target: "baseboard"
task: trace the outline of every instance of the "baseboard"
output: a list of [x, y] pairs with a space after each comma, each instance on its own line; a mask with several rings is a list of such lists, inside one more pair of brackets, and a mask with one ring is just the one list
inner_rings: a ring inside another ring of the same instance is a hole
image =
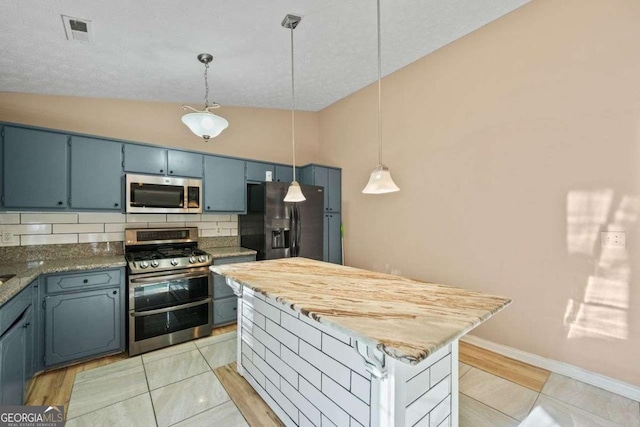
[[468, 343], [519, 361], [548, 370], [555, 373], [566, 376], [620, 395], [636, 401], [640, 401], [640, 387], [608, 377], [562, 362], [550, 359], [503, 345], [492, 342], [472, 335], [467, 335], [461, 338], [461, 340]]

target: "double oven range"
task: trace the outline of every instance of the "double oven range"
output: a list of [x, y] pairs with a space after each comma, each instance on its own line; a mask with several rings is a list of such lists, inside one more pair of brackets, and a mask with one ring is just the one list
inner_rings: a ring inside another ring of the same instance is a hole
[[125, 230], [125, 255], [128, 266], [128, 320], [129, 354], [134, 355], [212, 334], [212, 304], [213, 284], [209, 267], [212, 263], [212, 256], [198, 249], [198, 230], [194, 227], [186, 228], [132, 229]]

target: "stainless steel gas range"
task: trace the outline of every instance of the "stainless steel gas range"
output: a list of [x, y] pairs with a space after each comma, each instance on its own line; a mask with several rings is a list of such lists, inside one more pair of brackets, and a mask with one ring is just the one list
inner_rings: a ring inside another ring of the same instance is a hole
[[134, 355], [212, 334], [212, 301], [213, 287], [211, 274], [209, 267], [212, 263], [212, 256], [197, 248], [198, 232], [197, 228], [163, 228], [159, 229], [125, 229], [125, 255], [128, 265], [129, 323], [129, 354]]

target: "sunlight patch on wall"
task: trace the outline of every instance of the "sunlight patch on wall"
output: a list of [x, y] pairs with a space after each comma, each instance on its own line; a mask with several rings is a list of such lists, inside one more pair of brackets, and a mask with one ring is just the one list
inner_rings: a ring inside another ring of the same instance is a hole
[[567, 245], [569, 254], [583, 254], [592, 255], [594, 250], [601, 227], [606, 223], [613, 198], [613, 191], [610, 189], [603, 189], [594, 191], [570, 191], [567, 197]]
[[[594, 273], [588, 276], [586, 286], [580, 292], [582, 298], [569, 298], [564, 317], [564, 323], [568, 328], [568, 338], [580, 338], [584, 337], [625, 340], [629, 338], [628, 321], [631, 275], [629, 255], [626, 248], [603, 246], [594, 262]], [[570, 254], [595, 254], [597, 238], [601, 227], [605, 225], [608, 231], [630, 231], [637, 221], [640, 210], [640, 201], [637, 197], [623, 196], [609, 224], [606, 224], [613, 198], [613, 190], [598, 190], [593, 192], [585, 191], [574, 191], [569, 193], [567, 198], [568, 250]], [[571, 223], [576, 226], [572, 230]]]

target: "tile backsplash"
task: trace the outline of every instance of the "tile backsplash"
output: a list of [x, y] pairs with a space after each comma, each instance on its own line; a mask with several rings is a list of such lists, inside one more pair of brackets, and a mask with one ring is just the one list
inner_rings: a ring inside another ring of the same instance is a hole
[[88, 243], [114, 241], [124, 241], [124, 229], [132, 228], [198, 227], [200, 237], [238, 236], [238, 222], [237, 215], [231, 214], [138, 214], [104, 213], [23, 213], [7, 212], [0, 214], [0, 246], [19, 246], [82, 243]]

